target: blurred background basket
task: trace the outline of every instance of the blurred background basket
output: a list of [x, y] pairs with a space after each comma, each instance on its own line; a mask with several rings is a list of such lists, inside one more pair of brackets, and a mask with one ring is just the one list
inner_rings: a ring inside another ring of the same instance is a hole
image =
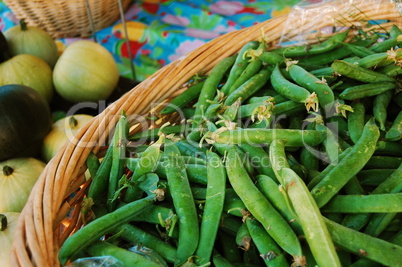
[[[30, 25], [39, 27], [45, 30], [54, 37], [58, 38], [75, 37], [87, 37], [93, 34], [93, 30], [98, 31], [112, 24], [120, 18], [120, 13], [119, 0], [35, 0], [31, 1], [21, 0], [4, 0], [4, 2], [12, 11], [18, 19], [24, 19]], [[128, 8], [132, 0], [121, 0], [123, 11]], [[91, 20], [94, 23], [91, 26]]]
[[[321, 37], [328, 35], [328, 29], [338, 29], [346, 27], [367, 32], [374, 31], [387, 31], [395, 24], [402, 28], [401, 15], [394, 2], [389, 0], [379, 1], [364, 0], [354, 1], [334, 1], [326, 3], [321, 8], [318, 4], [317, 14], [296, 14], [297, 10], [288, 15], [280, 16], [250, 27], [223, 35], [194, 50], [183, 57], [162, 68], [147, 79], [139, 84], [108, 107], [85, 126], [48, 164], [32, 191], [27, 204], [21, 214], [19, 221], [19, 228], [13, 245], [12, 258], [13, 266], [59, 266], [58, 253], [60, 247], [68, 236], [78, 230], [82, 225], [80, 214], [80, 209], [88, 184], [84, 175], [87, 169], [85, 162], [90, 152], [97, 154], [102, 153], [102, 148], [108, 141], [121, 114], [124, 110], [132, 126], [138, 123], [138, 118], [142, 119], [142, 127], [146, 119], [154, 116], [153, 109], [156, 105], [167, 101], [184, 89], [183, 85], [195, 74], [207, 74], [217, 62], [229, 56], [236, 54], [245, 43], [252, 40], [260, 40], [263, 36], [269, 46], [274, 47], [283, 40], [291, 40], [303, 35], [305, 40], [316, 42]], [[381, 25], [372, 24], [371, 20], [383, 20]], [[138, 126], [131, 132], [146, 130]], [[172, 119], [161, 117], [160, 123]], [[148, 126], [153, 123], [148, 120]], [[307, 11], [300, 9], [301, 13]], [[74, 192], [74, 198], [70, 197]]]

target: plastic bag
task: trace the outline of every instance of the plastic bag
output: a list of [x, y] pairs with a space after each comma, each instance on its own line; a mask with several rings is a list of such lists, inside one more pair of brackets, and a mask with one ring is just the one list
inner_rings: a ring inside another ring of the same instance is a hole
[[[308, 0], [303, 0], [293, 7], [289, 14], [283, 31], [284, 33], [277, 45], [284, 46], [297, 44], [300, 45], [309, 43], [313, 40], [317, 40], [354, 26], [357, 30], [359, 28], [367, 30], [367, 28], [387, 22], [383, 20], [371, 20], [372, 14], [380, 14], [383, 12], [382, 5], [386, 3], [392, 3], [396, 5], [399, 10], [402, 10], [402, 0], [395, 1], [391, 0], [320, 0], [316, 1]], [[349, 18], [339, 19], [339, 14], [347, 14], [354, 18], [353, 25], [350, 25]], [[365, 7], [363, 11], [360, 7], [361, 5]]]
[[78, 259], [70, 264], [65, 267], [124, 267], [124, 265], [122, 262], [111, 256], [101, 256], [97, 257], [91, 257]]
[[[65, 267], [125, 267], [124, 263], [112, 256], [98, 256], [96, 257], [91, 257], [81, 258], [76, 260], [70, 264]], [[136, 245], [128, 248], [126, 248], [130, 251], [141, 255], [147, 258], [151, 261], [158, 264], [162, 267], [166, 267], [168, 266], [165, 260], [158, 254], [152, 250], [146, 247], [140, 245]]]

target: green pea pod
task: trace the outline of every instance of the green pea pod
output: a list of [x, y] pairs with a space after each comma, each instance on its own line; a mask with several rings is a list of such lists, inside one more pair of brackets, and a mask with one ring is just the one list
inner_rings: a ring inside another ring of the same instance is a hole
[[331, 63], [335, 60], [343, 59], [344, 58], [348, 56], [352, 55], [352, 52], [348, 50], [343, 47], [339, 47], [331, 51], [331, 53], [327, 53], [319, 54], [299, 59], [299, 63], [318, 65], [323, 66]]
[[303, 234], [302, 229], [297, 217], [292, 208], [286, 196], [283, 191], [281, 186], [272, 178], [268, 176], [264, 175], [257, 175], [256, 178], [257, 182], [256, 184], [259, 189], [264, 195], [272, 204], [287, 220], [290, 224], [296, 233], [296, 234], [301, 235]]
[[209, 104], [208, 100], [213, 100], [217, 92], [218, 86], [221, 82], [226, 71], [232, 66], [235, 61], [236, 57], [232, 56], [222, 60], [215, 65], [208, 76], [203, 85], [198, 98], [197, 103], [195, 110], [194, 118], [193, 127], [196, 127], [201, 121], [204, 113], [207, 109], [210, 103]]
[[154, 203], [155, 196], [148, 196], [148, 197], [134, 201], [103, 216], [97, 219], [92, 221], [69, 237], [66, 240], [61, 246], [58, 257], [61, 264], [65, 264], [75, 254], [82, 251], [86, 247], [99, 239], [106, 234], [110, 233], [114, 228], [129, 222], [145, 209]]
[[348, 147], [338, 155], [339, 156], [328, 165], [318, 174], [308, 183], [308, 187], [310, 190], [326, 177], [332, 170], [335, 166], [337, 166], [340, 161], [348, 154], [349, 154], [352, 149], [352, 147]]
[[359, 195], [340, 195], [336, 196], [322, 208], [322, 212], [328, 212], [351, 213], [393, 213], [402, 212], [402, 206], [399, 204], [402, 203], [402, 193], [391, 193], [389, 194], [381, 194]]
[[397, 116], [394, 120], [391, 126], [392, 127], [388, 129], [386, 133], [385, 138], [390, 141], [397, 141], [401, 139], [402, 139], [402, 111], [400, 111]]
[[250, 234], [246, 224], [244, 222], [239, 228], [237, 232], [236, 233], [235, 240], [237, 245], [245, 251], [248, 251], [251, 247], [251, 245], [252, 243]]
[[400, 36], [396, 37], [395, 37], [387, 39], [381, 42], [375, 44], [370, 47], [370, 50], [377, 53], [385, 52], [393, 48], [402, 44], [402, 41]]
[[333, 105], [335, 98], [334, 94], [331, 88], [326, 83], [315, 76], [306, 70], [302, 67], [294, 64], [288, 68], [289, 73], [291, 77], [296, 83], [310, 91], [311, 93], [315, 93], [318, 97], [318, 102], [321, 107], [326, 108], [330, 107]]
[[349, 134], [351, 139], [353, 143], [357, 142], [361, 136], [364, 128], [365, 120], [365, 107], [363, 103], [361, 102], [355, 102], [351, 103], [351, 105], [353, 112], [349, 113], [347, 120]]
[[285, 129], [266, 129], [248, 128], [246, 129], [240, 129], [225, 131], [219, 134], [213, 135], [213, 139], [216, 143], [231, 144], [244, 144], [244, 143], [265, 145], [269, 144], [274, 140], [278, 139], [282, 139], [286, 141], [286, 146], [290, 146], [301, 147], [308, 145], [309, 146], [314, 146], [319, 144], [325, 139], [325, 134], [319, 131], [313, 130]]
[[319, 156], [312, 152], [309, 148], [305, 147], [303, 147], [302, 149], [301, 147], [300, 158], [300, 163], [308, 169], [306, 170], [318, 171], [320, 163], [319, 158]]
[[349, 87], [344, 90], [339, 94], [339, 98], [347, 100], [355, 100], [363, 98], [372, 96], [376, 96], [387, 91], [391, 90], [396, 88], [397, 86], [395, 82], [374, 82], [370, 83], [358, 85], [357, 85]]
[[230, 214], [239, 217], [243, 217], [243, 216], [247, 211], [245, 206], [243, 202], [233, 189], [234, 188], [227, 188], [225, 194], [225, 198], [223, 210], [228, 214]]
[[97, 171], [98, 171], [100, 164], [99, 160], [95, 153], [91, 152], [88, 156], [86, 162], [89, 172], [91, 176], [91, 177], [95, 177]]
[[368, 55], [362, 58], [357, 61], [358, 66], [368, 69], [369, 68], [377, 67], [385, 61], [389, 61], [386, 59], [388, 58], [388, 54], [384, 52], [385, 53], [377, 53], [370, 55]]
[[236, 150], [233, 148], [228, 151], [226, 159], [226, 168], [229, 181], [235, 191], [243, 201], [247, 209], [264, 227], [270, 235], [284, 251], [295, 257], [302, 257], [301, 245], [296, 235], [291, 227], [281, 215], [264, 196], [254, 184], [243, 165], [239, 156]]
[[235, 267], [235, 266], [220, 254], [216, 253], [215, 252], [212, 258], [212, 261], [214, 265], [214, 266], [227, 267]]
[[181, 154], [175, 143], [169, 140], [165, 140], [164, 153], [167, 158], [166, 167], [166, 171], [169, 188], [177, 216], [179, 220], [179, 233], [177, 250], [177, 254], [175, 262], [175, 266], [179, 266], [185, 263], [189, 257], [191, 257], [196, 250], [199, 238], [199, 232], [198, 217], [194, 200], [188, 179], [183, 159], [181, 158]]
[[226, 95], [228, 94], [229, 90], [244, 70], [245, 70], [249, 63], [250, 58], [248, 57], [246, 53], [251, 50], [253, 49], [257, 49], [259, 45], [260, 45], [258, 41], [252, 41], [248, 42], [241, 48], [236, 57], [234, 63], [231, 68], [226, 82], [222, 87], [220, 91]]
[[374, 153], [376, 148], [376, 144], [379, 138], [380, 134], [378, 126], [375, 124], [374, 119], [370, 119], [365, 125], [361, 138], [358, 141], [352, 148], [348, 154], [335, 166], [332, 169], [320, 182], [311, 189], [312, 194], [319, 207], [324, 206], [332, 197], [338, 193], [341, 188], [361, 170], [365, 165]]
[[342, 43], [342, 47], [343, 46], [351, 52], [352, 52], [353, 55], [360, 57], [364, 57], [375, 54], [375, 52], [371, 50], [370, 49], [363, 46], [360, 46], [348, 43]]
[[273, 178], [274, 174], [274, 173], [270, 164], [269, 157], [269, 156], [266, 152], [263, 147], [256, 145], [252, 145], [245, 143], [244, 144], [240, 144], [239, 146], [248, 156], [257, 173], [267, 175]]
[[273, 89], [271, 90], [264, 90], [264, 92], [269, 91], [269, 92], [267, 95], [263, 96], [255, 96], [248, 99], [247, 104], [259, 103], [271, 101], [271, 100], [276, 104], [278, 104], [288, 100], [289, 99], [279, 94], [274, 90]]
[[[390, 176], [375, 188], [375, 189], [370, 193], [374, 195], [379, 194], [398, 193], [402, 191], [402, 163], [399, 163], [399, 166], [392, 172]], [[383, 232], [390, 223], [395, 217], [398, 213], [379, 213], [373, 215], [370, 220], [364, 232], [373, 236], [377, 236]]]
[[162, 128], [154, 128], [138, 132], [129, 136], [128, 135], [128, 140], [133, 141], [148, 141], [146, 142], [158, 140], [157, 139], [159, 138], [159, 133], [162, 133], [166, 135], [173, 134], [179, 135], [182, 134], [186, 135], [186, 134], [190, 129], [189, 125], [187, 124], [180, 124], [182, 125], [177, 125], [165, 126]]
[[245, 82], [253, 76], [259, 71], [262, 66], [262, 62], [259, 58], [252, 60], [243, 71], [232, 85], [228, 91], [228, 95], [232, 93], [234, 91]]
[[198, 97], [200, 93], [205, 81], [200, 81], [202, 82], [198, 82], [191, 86], [180, 94], [171, 100], [168, 105], [163, 108], [159, 113], [163, 115], [175, 112], [176, 111], [180, 111], [181, 108], [185, 106]]
[[137, 216], [133, 221], [144, 222], [146, 222], [154, 224], [158, 224], [163, 220], [167, 220], [175, 216], [173, 209], [169, 207], [167, 207], [160, 205], [153, 205], [148, 208], [142, 213]]
[[305, 104], [307, 111], [311, 109], [316, 112], [318, 108], [318, 99], [316, 93], [311, 93], [306, 89], [290, 81], [284, 77], [280, 70], [277, 64], [271, 74], [270, 80], [273, 87], [278, 93], [286, 97], [291, 100], [296, 102]]
[[229, 94], [224, 103], [225, 106], [229, 106], [233, 104], [234, 102], [240, 98], [244, 101], [264, 86], [269, 79], [271, 72], [267, 68], [263, 68], [256, 74], [247, 81], [240, 86], [230, 94]]
[[332, 36], [327, 39], [321, 43], [317, 44], [309, 45], [304, 45], [289, 47], [285, 47], [272, 50], [276, 53], [288, 58], [291, 57], [299, 57], [303, 56], [320, 54], [325, 53], [337, 47], [339, 43], [344, 41], [347, 36], [349, 31], [343, 31]]
[[112, 148], [112, 161], [110, 173], [109, 178], [108, 189], [108, 193], [107, 204], [109, 211], [113, 210], [116, 206], [115, 198], [114, 197], [118, 189], [119, 183], [124, 171], [124, 162], [126, 155], [126, 148], [128, 129], [128, 122], [126, 117], [123, 113], [116, 125], [115, 133], [114, 133], [112, 141], [110, 145]]
[[303, 104], [295, 102], [291, 100], [289, 100], [281, 103], [277, 104], [274, 105], [273, 114], [276, 115], [292, 115], [292, 114], [301, 112], [307, 109], [305, 107]]
[[246, 218], [246, 224], [253, 243], [255, 243], [260, 255], [268, 266], [277, 267], [281, 267], [290, 266], [286, 259], [281, 248], [277, 244], [258, 221], [250, 218]]
[[388, 115], [388, 105], [389, 107], [391, 101], [394, 94], [393, 90], [388, 90], [375, 96], [373, 103], [373, 114], [378, 124], [379, 124], [380, 130], [385, 131], [386, 129], [385, 125], [387, 121]]
[[195, 251], [196, 261], [199, 264], [204, 264], [210, 261], [214, 245], [216, 238], [224, 203], [226, 182], [226, 172], [221, 158], [216, 153], [208, 151], [207, 154], [207, 174], [208, 178], [207, 189], [207, 193], [200, 228], [200, 236], [196, 252]]
[[315, 259], [319, 266], [341, 266], [341, 264], [334, 245], [324, 221], [323, 217], [315, 201], [301, 178], [293, 171], [289, 168], [284, 168], [280, 170], [281, 178], [284, 182], [283, 186], [291, 202], [295, 212], [304, 232], [304, 235]]
[[[311, 56], [302, 58], [299, 61], [299, 63], [306, 63], [314, 65], [319, 65], [323, 66], [331, 63], [336, 60], [343, 59], [353, 54], [348, 50], [341, 46], [332, 50], [331, 53], [325, 53]], [[378, 36], [374, 34], [364, 39], [358, 39], [357, 41], [353, 42], [352, 43], [356, 45], [367, 47], [371, 45], [377, 41], [378, 37]]]
[[131, 224], [125, 224], [120, 226], [113, 230], [114, 234], [120, 233], [121, 238], [134, 244], [141, 244], [146, 247], [156, 252], [164, 258], [168, 262], [174, 262], [177, 253], [176, 248], [170, 245], [166, 242], [162, 240], [148, 232], [138, 227]]
[[269, 51], [265, 51], [267, 52], [263, 52], [259, 57], [261, 61], [267, 64], [273, 65], [280, 64], [284, 63], [286, 59], [285, 57], [275, 52]]
[[385, 169], [379, 168], [381, 169], [366, 169], [362, 170], [357, 174], [357, 178], [359, 179], [361, 185], [364, 186], [377, 186], [386, 180], [395, 170], [396, 169]]
[[353, 230], [334, 222], [326, 218], [323, 218], [333, 241], [336, 245], [360, 257], [372, 260], [385, 266], [399, 266], [402, 261], [402, 247], [378, 238], [373, 237], [355, 230]]
[[108, 181], [112, 164], [112, 146], [109, 146], [103, 159], [96, 173], [92, 178], [92, 181], [89, 187], [88, 191], [87, 198], [91, 198], [95, 204], [107, 203], [106, 202], [108, 187]]
[[135, 168], [132, 168], [134, 171], [131, 177], [131, 182], [133, 185], [128, 187], [126, 191], [124, 196], [123, 201], [130, 202], [140, 197], [142, 192], [142, 190], [138, 187], [136, 183], [139, 178], [145, 175], [154, 171], [157, 167], [160, 156], [160, 148], [162, 144], [164, 137], [160, 137], [158, 141], [149, 146], [140, 156]]
[[388, 76], [384, 74], [368, 69], [362, 67], [352, 63], [347, 62], [343, 60], [335, 60], [331, 65], [332, 69], [341, 75], [363, 82], [367, 83], [371, 83], [376, 82], [376, 83], [385, 82], [395, 82], [394, 78]]
[[324, 139], [323, 143], [328, 160], [331, 163], [337, 160], [342, 150], [338, 141], [339, 138], [337, 134], [332, 130], [322, 123], [317, 123], [315, 127], [316, 127], [316, 130], [322, 131], [326, 136], [325, 141]]
[[377, 71], [382, 74], [386, 75], [390, 77], [395, 77], [401, 74], [402, 74], [402, 69], [400, 65], [398, 64], [390, 63], [392, 64], [387, 65], [377, 69], [376, 71]]
[[[402, 155], [402, 143], [400, 143], [390, 140], [379, 140], [377, 144], [376, 154], [379, 155], [392, 156], [401, 157]], [[395, 117], [398, 118], [398, 117], [399, 116]]]

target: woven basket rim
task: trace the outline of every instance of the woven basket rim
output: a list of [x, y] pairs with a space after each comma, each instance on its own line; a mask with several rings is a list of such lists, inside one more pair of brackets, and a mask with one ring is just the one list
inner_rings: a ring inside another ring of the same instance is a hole
[[[24, 19], [29, 25], [41, 28], [50, 34], [54, 38], [78, 37], [83, 38], [90, 37], [95, 32], [103, 29], [118, 21], [121, 16], [118, 1], [114, 0], [88, 0], [88, 5], [91, 16], [88, 13], [86, 1], [82, 0], [65, 1], [61, 0], [38, 0], [34, 1], [12, 0], [4, 0], [4, 2], [13, 13], [18, 20]], [[131, 0], [121, 0], [123, 12], [125, 12], [133, 1]], [[92, 25], [88, 17], [92, 17], [93, 25]]]
[[[285, 25], [289, 19], [289, 15], [282, 15], [247, 28], [225, 34], [192, 51], [185, 56], [167, 65], [136, 86], [109, 106], [101, 113], [92, 119], [75, 137], [80, 142], [70, 142], [48, 163], [31, 193], [27, 204], [21, 214], [11, 256], [13, 266], [59, 266], [57, 255], [59, 247], [66, 235], [60, 232], [60, 223], [72, 206], [66, 199], [70, 194], [85, 183], [84, 173], [86, 169], [85, 162], [86, 158], [90, 152], [98, 153], [113, 131], [114, 127], [123, 109], [128, 116], [134, 114], [144, 116], [150, 111], [150, 103], [160, 103], [169, 99], [196, 73], [208, 73], [214, 65], [222, 59], [236, 53], [248, 41], [261, 39], [263, 30], [267, 42], [272, 45], [276, 45], [282, 36]], [[334, 19], [330, 21], [324, 19], [320, 21], [308, 20], [294, 31], [287, 31], [287, 37], [297, 36], [298, 32], [306, 32], [310, 29], [320, 29], [327, 26], [352, 26], [368, 18], [373, 19], [387, 19], [402, 26], [400, 14], [392, 1], [381, 1], [381, 8], [378, 12], [378, 1], [360, 1], [352, 6], [344, 1], [333, 2], [334, 7], [331, 15]], [[91, 144], [86, 146], [80, 144]]]

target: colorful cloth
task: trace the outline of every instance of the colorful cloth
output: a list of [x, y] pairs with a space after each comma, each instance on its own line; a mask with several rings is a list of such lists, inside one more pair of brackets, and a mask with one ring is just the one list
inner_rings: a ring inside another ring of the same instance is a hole
[[[253, 25], [284, 13], [288, 13], [299, 0], [272, 0], [268, 1], [246, 0], [231, 1], [221, 0], [178, 1], [166, 0], [143, 0], [133, 2], [125, 13], [125, 20], [128, 38], [124, 35], [123, 24], [120, 20], [110, 26], [95, 33], [93, 37], [108, 50], [112, 53], [119, 67], [121, 76], [139, 81], [143, 80], [163, 66], [182, 56], [188, 52], [221, 35], [229, 32]], [[10, 9], [0, 0], [0, 30], [4, 31], [18, 23]], [[77, 38], [67, 38], [57, 40], [58, 44], [61, 49], [67, 45], [77, 40]], [[133, 68], [136, 72], [133, 77]]]

